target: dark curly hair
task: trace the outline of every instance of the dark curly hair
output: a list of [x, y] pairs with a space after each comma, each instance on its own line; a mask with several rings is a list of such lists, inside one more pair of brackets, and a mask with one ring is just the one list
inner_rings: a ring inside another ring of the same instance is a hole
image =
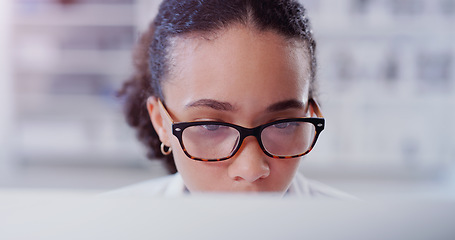
[[147, 157], [151, 159], [163, 159], [170, 174], [177, 171], [172, 155], [164, 156], [160, 150], [160, 140], [151, 123], [146, 107], [146, 103], [149, 96], [154, 96], [164, 100], [161, 86], [167, 74], [170, 70], [168, 64], [168, 56], [171, 50], [171, 39], [193, 33], [212, 33], [225, 28], [234, 24], [242, 24], [246, 26], [252, 26], [260, 31], [273, 31], [287, 38], [299, 40], [305, 43], [310, 59], [311, 80], [310, 85], [310, 97], [313, 97], [315, 90], [316, 60], [315, 52], [316, 44], [313, 37], [306, 11], [302, 5], [295, 0], [168, 0], [164, 0], [160, 5], [158, 14], [145, 33], [141, 37], [135, 49], [134, 60], [135, 71], [119, 92], [119, 96], [125, 97], [125, 113], [128, 124], [137, 130], [138, 137], [148, 150]]

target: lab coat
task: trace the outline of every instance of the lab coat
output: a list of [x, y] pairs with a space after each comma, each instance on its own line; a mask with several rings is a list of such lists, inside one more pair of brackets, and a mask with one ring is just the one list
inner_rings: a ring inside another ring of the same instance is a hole
[[[102, 194], [105, 196], [120, 196], [143, 197], [151, 197], [155, 196], [174, 197], [190, 195], [186, 187], [180, 174], [176, 172], [176, 174], [166, 176], [142, 182], [128, 186]], [[297, 173], [290, 185], [284, 196], [311, 198], [327, 198], [349, 200], [355, 200], [356, 198], [346, 193], [340, 191], [318, 182], [307, 179], [301, 173]]]

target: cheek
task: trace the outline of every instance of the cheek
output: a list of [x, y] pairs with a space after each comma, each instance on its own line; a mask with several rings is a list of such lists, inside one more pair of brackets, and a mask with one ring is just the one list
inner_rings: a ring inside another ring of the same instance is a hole
[[271, 182], [275, 183], [274, 186], [283, 190], [287, 189], [299, 167], [300, 159], [302, 158], [298, 158], [296, 159], [271, 159], [269, 162], [269, 166], [271, 170], [271, 173], [269, 177]]
[[294, 171], [298, 168], [301, 158], [287, 159], [276, 159], [274, 158], [269, 161], [270, 166], [278, 173], [286, 173]]

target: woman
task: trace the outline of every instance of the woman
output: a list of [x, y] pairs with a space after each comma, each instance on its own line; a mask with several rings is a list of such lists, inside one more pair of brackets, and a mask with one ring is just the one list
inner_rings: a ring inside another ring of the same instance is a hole
[[126, 97], [126, 115], [129, 124], [137, 129], [139, 138], [149, 150], [149, 158], [158, 158], [166, 162], [169, 171], [176, 174], [157, 180], [153, 180], [120, 190], [120, 192], [132, 194], [175, 194], [205, 192], [266, 192], [284, 194], [341, 196], [342, 194], [319, 184], [311, 183], [300, 175], [296, 175], [300, 160], [311, 150], [324, 126], [324, 121], [315, 100], [316, 85], [315, 81], [316, 71], [315, 43], [304, 8], [295, 0], [164, 0], [160, 6], [158, 14], [141, 40], [135, 55], [136, 73], [123, 87], [121, 94]]

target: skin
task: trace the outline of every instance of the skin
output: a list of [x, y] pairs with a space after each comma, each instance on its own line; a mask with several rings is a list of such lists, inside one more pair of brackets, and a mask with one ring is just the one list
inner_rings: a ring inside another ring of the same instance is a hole
[[[217, 33], [211, 38], [196, 36], [179, 37], [175, 40], [171, 58], [171, 72], [163, 85], [166, 107], [175, 122], [210, 120], [227, 122], [250, 128], [278, 119], [307, 116], [309, 80], [309, 60], [303, 43], [289, 40], [273, 32], [259, 32], [253, 28], [242, 26], [234, 26]], [[297, 170], [301, 159], [276, 159], [266, 156], [262, 151], [256, 139], [252, 135], [246, 138], [237, 154], [230, 159], [220, 162], [202, 162], [189, 159], [182, 150], [176, 137], [172, 135], [171, 128], [172, 120], [168, 118], [155, 97], [150, 97], [147, 104], [151, 120], [162, 142], [171, 147], [177, 168], [190, 192], [273, 192], [284, 193], [288, 188]]]

